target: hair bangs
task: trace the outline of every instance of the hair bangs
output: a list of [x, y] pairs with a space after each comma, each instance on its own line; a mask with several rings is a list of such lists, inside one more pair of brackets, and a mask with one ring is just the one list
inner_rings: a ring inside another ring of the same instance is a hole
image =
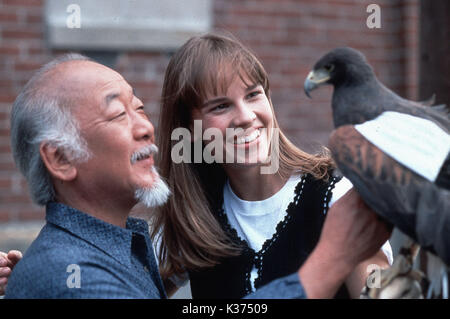
[[261, 64], [253, 54], [245, 48], [238, 42], [224, 42], [222, 38], [206, 37], [207, 39], [200, 38], [193, 51], [197, 53], [190, 56], [191, 62], [186, 70], [186, 74], [184, 86], [184, 97], [188, 97], [186, 100], [192, 103], [189, 107], [199, 108], [210, 97], [225, 95], [232, 82], [239, 77], [247, 87], [256, 84], [261, 84], [266, 94], [269, 95], [269, 84], [266, 72]]

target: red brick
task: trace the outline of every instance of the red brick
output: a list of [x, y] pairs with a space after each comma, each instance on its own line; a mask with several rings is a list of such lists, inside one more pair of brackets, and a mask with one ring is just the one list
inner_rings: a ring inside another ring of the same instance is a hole
[[28, 203], [31, 204], [31, 200], [28, 194], [29, 193], [24, 194], [20, 194], [18, 195], [10, 193], [3, 191], [0, 195], [0, 203], [4, 205], [7, 204], [11, 204], [15, 205], [24, 203]]
[[13, 13], [0, 12], [0, 22], [9, 22], [7, 23], [18, 22], [19, 20], [18, 15]]
[[34, 30], [28, 29], [30, 30], [2, 30], [1, 34], [4, 39], [38, 39], [43, 37], [43, 33], [38, 30]]
[[42, 7], [43, 5], [43, 0], [2, 0], [2, 3], [7, 6], [11, 6], [10, 5], [14, 6], [33, 7]]
[[3, 171], [11, 171], [15, 169], [15, 165], [12, 163], [0, 163], [0, 172]]
[[43, 22], [43, 18], [41, 14], [33, 14], [29, 13], [31, 14], [27, 14], [25, 18], [25, 23], [30, 24], [42, 24]]
[[46, 53], [47, 53], [44, 47], [29, 47], [28, 50], [28, 54], [31, 55], [42, 55]]
[[11, 149], [10, 145], [0, 145], [0, 153], [11, 153]]
[[18, 55], [19, 55], [20, 49], [18, 45], [12, 44], [6, 44], [2, 43], [1, 45], [0, 43], [0, 55], [10, 55], [14, 57]]
[[16, 214], [16, 218], [21, 221], [43, 220], [45, 220], [45, 211], [42, 207], [42, 210], [37, 211], [35, 210], [21, 211]]
[[10, 188], [11, 186], [11, 182], [10, 178], [8, 178], [0, 177], [0, 189]]
[[0, 207], [0, 223], [4, 223], [10, 221], [10, 212], [6, 210], [2, 210]]
[[18, 71], [35, 71], [39, 69], [42, 65], [42, 64], [35, 63], [31, 62], [17, 62], [14, 67], [15, 70]]
[[0, 94], [0, 103], [10, 103], [14, 102], [15, 98], [15, 96], [11, 94]]

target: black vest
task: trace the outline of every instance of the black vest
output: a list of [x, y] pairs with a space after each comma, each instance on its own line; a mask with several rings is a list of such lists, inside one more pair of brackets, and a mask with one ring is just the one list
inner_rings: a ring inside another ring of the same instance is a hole
[[[316, 180], [309, 174], [302, 178], [296, 187], [294, 200], [289, 204], [285, 218], [277, 226], [276, 231], [272, 238], [266, 241], [260, 251], [256, 252], [247, 245], [246, 241], [240, 239], [236, 231], [229, 225], [227, 217], [222, 208], [217, 210], [217, 219], [231, 240], [242, 248], [242, 253], [238, 256], [223, 258], [217, 266], [189, 272], [191, 290], [193, 298], [241, 298], [251, 292], [250, 274], [254, 265], [258, 271], [258, 277], [255, 281], [255, 288], [257, 289], [273, 280], [296, 272], [313, 250], [319, 239], [334, 185], [341, 178], [331, 177], [327, 183], [322, 180]], [[348, 298], [349, 296], [345, 286], [341, 286], [335, 298]]]

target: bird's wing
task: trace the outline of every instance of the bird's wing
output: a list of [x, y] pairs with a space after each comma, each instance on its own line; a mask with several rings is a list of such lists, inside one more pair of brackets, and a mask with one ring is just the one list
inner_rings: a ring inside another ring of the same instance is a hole
[[[445, 104], [433, 105], [435, 98], [434, 94], [430, 99], [423, 101], [414, 101], [403, 98], [388, 88], [383, 84], [377, 80], [377, 86], [373, 87], [367, 87], [366, 89], [370, 93], [376, 93], [368, 99], [371, 101], [378, 101], [376, 109], [380, 110], [379, 114], [384, 111], [393, 111], [423, 118], [432, 121], [448, 133], [450, 129], [450, 110], [449, 106]], [[359, 106], [363, 105], [360, 101]], [[353, 124], [356, 122], [348, 122]], [[353, 107], [357, 109], [359, 107]]]
[[450, 127], [450, 108], [445, 104], [427, 106], [418, 102], [408, 100], [400, 97], [391, 91], [388, 95], [387, 93], [385, 97], [382, 101], [384, 111], [392, 111], [399, 112], [422, 118], [427, 119], [434, 122], [435, 124], [440, 126], [441, 128], [449, 133]]
[[384, 152], [402, 164], [423, 177], [434, 183], [439, 177], [439, 186], [450, 190], [450, 186], [446, 184], [450, 178], [449, 172], [450, 140], [450, 134], [433, 121], [407, 114], [389, 111], [383, 113], [374, 119], [361, 124], [355, 125], [355, 127], [365, 138]]
[[438, 254], [446, 263], [450, 264], [450, 207], [450, 191], [440, 188], [432, 182], [401, 164], [369, 141], [352, 125], [346, 125], [336, 129], [330, 137], [329, 146], [336, 164], [341, 171], [352, 183], [366, 203], [375, 211], [388, 221], [396, 226], [407, 235], [417, 240], [422, 247]]
[[[403, 101], [407, 102], [408, 107], [413, 108], [415, 108], [419, 110], [418, 114], [425, 114], [440, 122], [444, 121], [445, 124], [445, 122], [449, 123], [450, 117], [450, 109], [448, 105], [444, 104], [431, 105], [425, 104], [422, 102], [416, 102], [403, 99]], [[412, 113], [416, 113], [413, 110]]]

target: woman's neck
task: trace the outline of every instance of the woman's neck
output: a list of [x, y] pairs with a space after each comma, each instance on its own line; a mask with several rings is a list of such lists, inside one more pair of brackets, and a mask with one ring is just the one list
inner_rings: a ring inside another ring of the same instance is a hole
[[261, 174], [260, 167], [256, 166], [255, 167], [239, 168], [239, 169], [224, 167], [226, 173], [229, 179], [230, 184], [233, 191], [237, 196], [243, 200], [252, 201], [258, 201], [266, 199], [270, 197], [276, 193], [284, 186], [288, 179], [277, 174]]

